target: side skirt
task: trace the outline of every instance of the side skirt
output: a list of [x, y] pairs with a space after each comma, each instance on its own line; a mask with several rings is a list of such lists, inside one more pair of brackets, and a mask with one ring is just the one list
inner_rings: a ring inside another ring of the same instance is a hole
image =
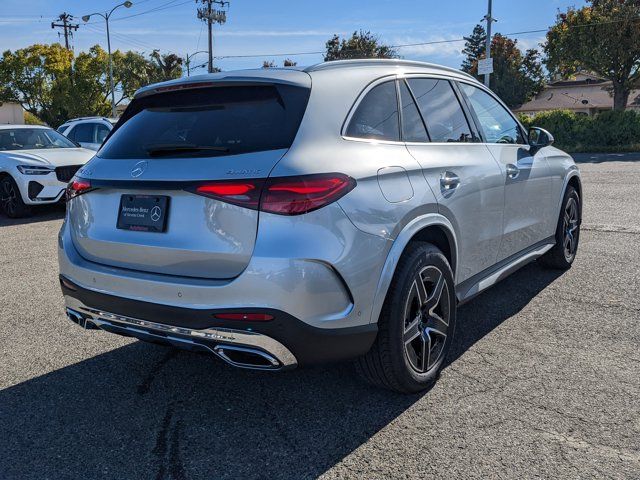
[[495, 265], [477, 274], [462, 282], [456, 286], [456, 293], [459, 303], [462, 304], [467, 302], [485, 290], [494, 285], [525, 265], [540, 257], [555, 245], [555, 237], [551, 236], [518, 253], [506, 258]]

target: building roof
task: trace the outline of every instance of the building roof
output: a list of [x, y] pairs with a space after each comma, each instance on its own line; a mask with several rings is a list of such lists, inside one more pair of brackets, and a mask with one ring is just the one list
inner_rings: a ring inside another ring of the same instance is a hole
[[[515, 110], [517, 112], [532, 112], [556, 110], [563, 109], [568, 110], [583, 111], [591, 109], [600, 110], [613, 109], [612, 82], [588, 72], [580, 72], [569, 78], [548, 83], [543, 91], [531, 100]], [[627, 107], [640, 107], [640, 90], [633, 90], [630, 94]]]

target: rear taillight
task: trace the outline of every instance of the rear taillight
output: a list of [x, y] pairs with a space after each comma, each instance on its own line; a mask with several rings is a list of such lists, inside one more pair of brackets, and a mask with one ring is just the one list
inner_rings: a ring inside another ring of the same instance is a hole
[[250, 181], [228, 181], [212, 182], [201, 185], [195, 188], [195, 193], [223, 201], [229, 203], [253, 209], [258, 209], [262, 185], [262, 181], [248, 180]]
[[356, 181], [348, 176], [341, 174], [313, 175], [295, 177], [289, 177], [270, 179], [265, 186], [260, 204], [261, 211], [285, 215], [296, 215], [306, 213], [318, 209], [336, 201], [355, 187]]
[[90, 180], [83, 179], [78, 177], [74, 177], [69, 183], [66, 189], [66, 193], [67, 201], [82, 194], [93, 190]]
[[356, 184], [355, 179], [343, 174], [333, 173], [327, 174], [272, 178], [265, 180], [228, 181], [210, 182], [201, 185], [192, 190], [199, 194], [244, 207], [282, 215], [298, 215], [316, 210], [336, 201], [354, 188]]

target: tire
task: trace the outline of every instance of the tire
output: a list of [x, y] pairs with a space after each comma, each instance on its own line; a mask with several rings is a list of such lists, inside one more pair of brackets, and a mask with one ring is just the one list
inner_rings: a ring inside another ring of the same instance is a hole
[[30, 207], [24, 203], [17, 185], [11, 176], [6, 176], [0, 180], [0, 204], [5, 214], [10, 218], [19, 218], [27, 216], [31, 213]]
[[[456, 300], [453, 274], [446, 258], [438, 248], [426, 242], [412, 242], [404, 252], [397, 267], [378, 321], [378, 335], [370, 351], [356, 361], [356, 369], [369, 384], [403, 393], [416, 393], [430, 388], [438, 378], [453, 340], [456, 318]], [[418, 279], [422, 279], [423, 289], [419, 289]]]
[[554, 247], [542, 256], [538, 261], [547, 268], [565, 270], [569, 269], [575, 259], [579, 242], [581, 218], [581, 207], [580, 198], [576, 190], [572, 186], [568, 186], [565, 193], [557, 225], [555, 236], [555, 243]]

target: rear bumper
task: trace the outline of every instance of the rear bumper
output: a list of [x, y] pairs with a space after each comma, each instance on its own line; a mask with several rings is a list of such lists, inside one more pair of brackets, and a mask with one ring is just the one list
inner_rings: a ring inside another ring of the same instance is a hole
[[273, 309], [243, 308], [243, 312], [258, 312], [271, 314], [275, 319], [266, 322], [227, 321], [214, 318], [215, 313], [231, 312], [238, 309], [194, 309], [150, 303], [106, 294], [84, 288], [61, 276], [61, 285], [69, 318], [85, 328], [97, 328], [118, 334], [135, 337], [147, 341], [169, 344], [186, 349], [208, 351], [215, 354], [233, 366], [273, 370], [293, 368], [298, 365], [310, 365], [341, 361], [354, 358], [367, 352], [373, 343], [377, 332], [377, 324], [370, 324], [353, 327], [330, 329], [313, 327], [287, 313]]

